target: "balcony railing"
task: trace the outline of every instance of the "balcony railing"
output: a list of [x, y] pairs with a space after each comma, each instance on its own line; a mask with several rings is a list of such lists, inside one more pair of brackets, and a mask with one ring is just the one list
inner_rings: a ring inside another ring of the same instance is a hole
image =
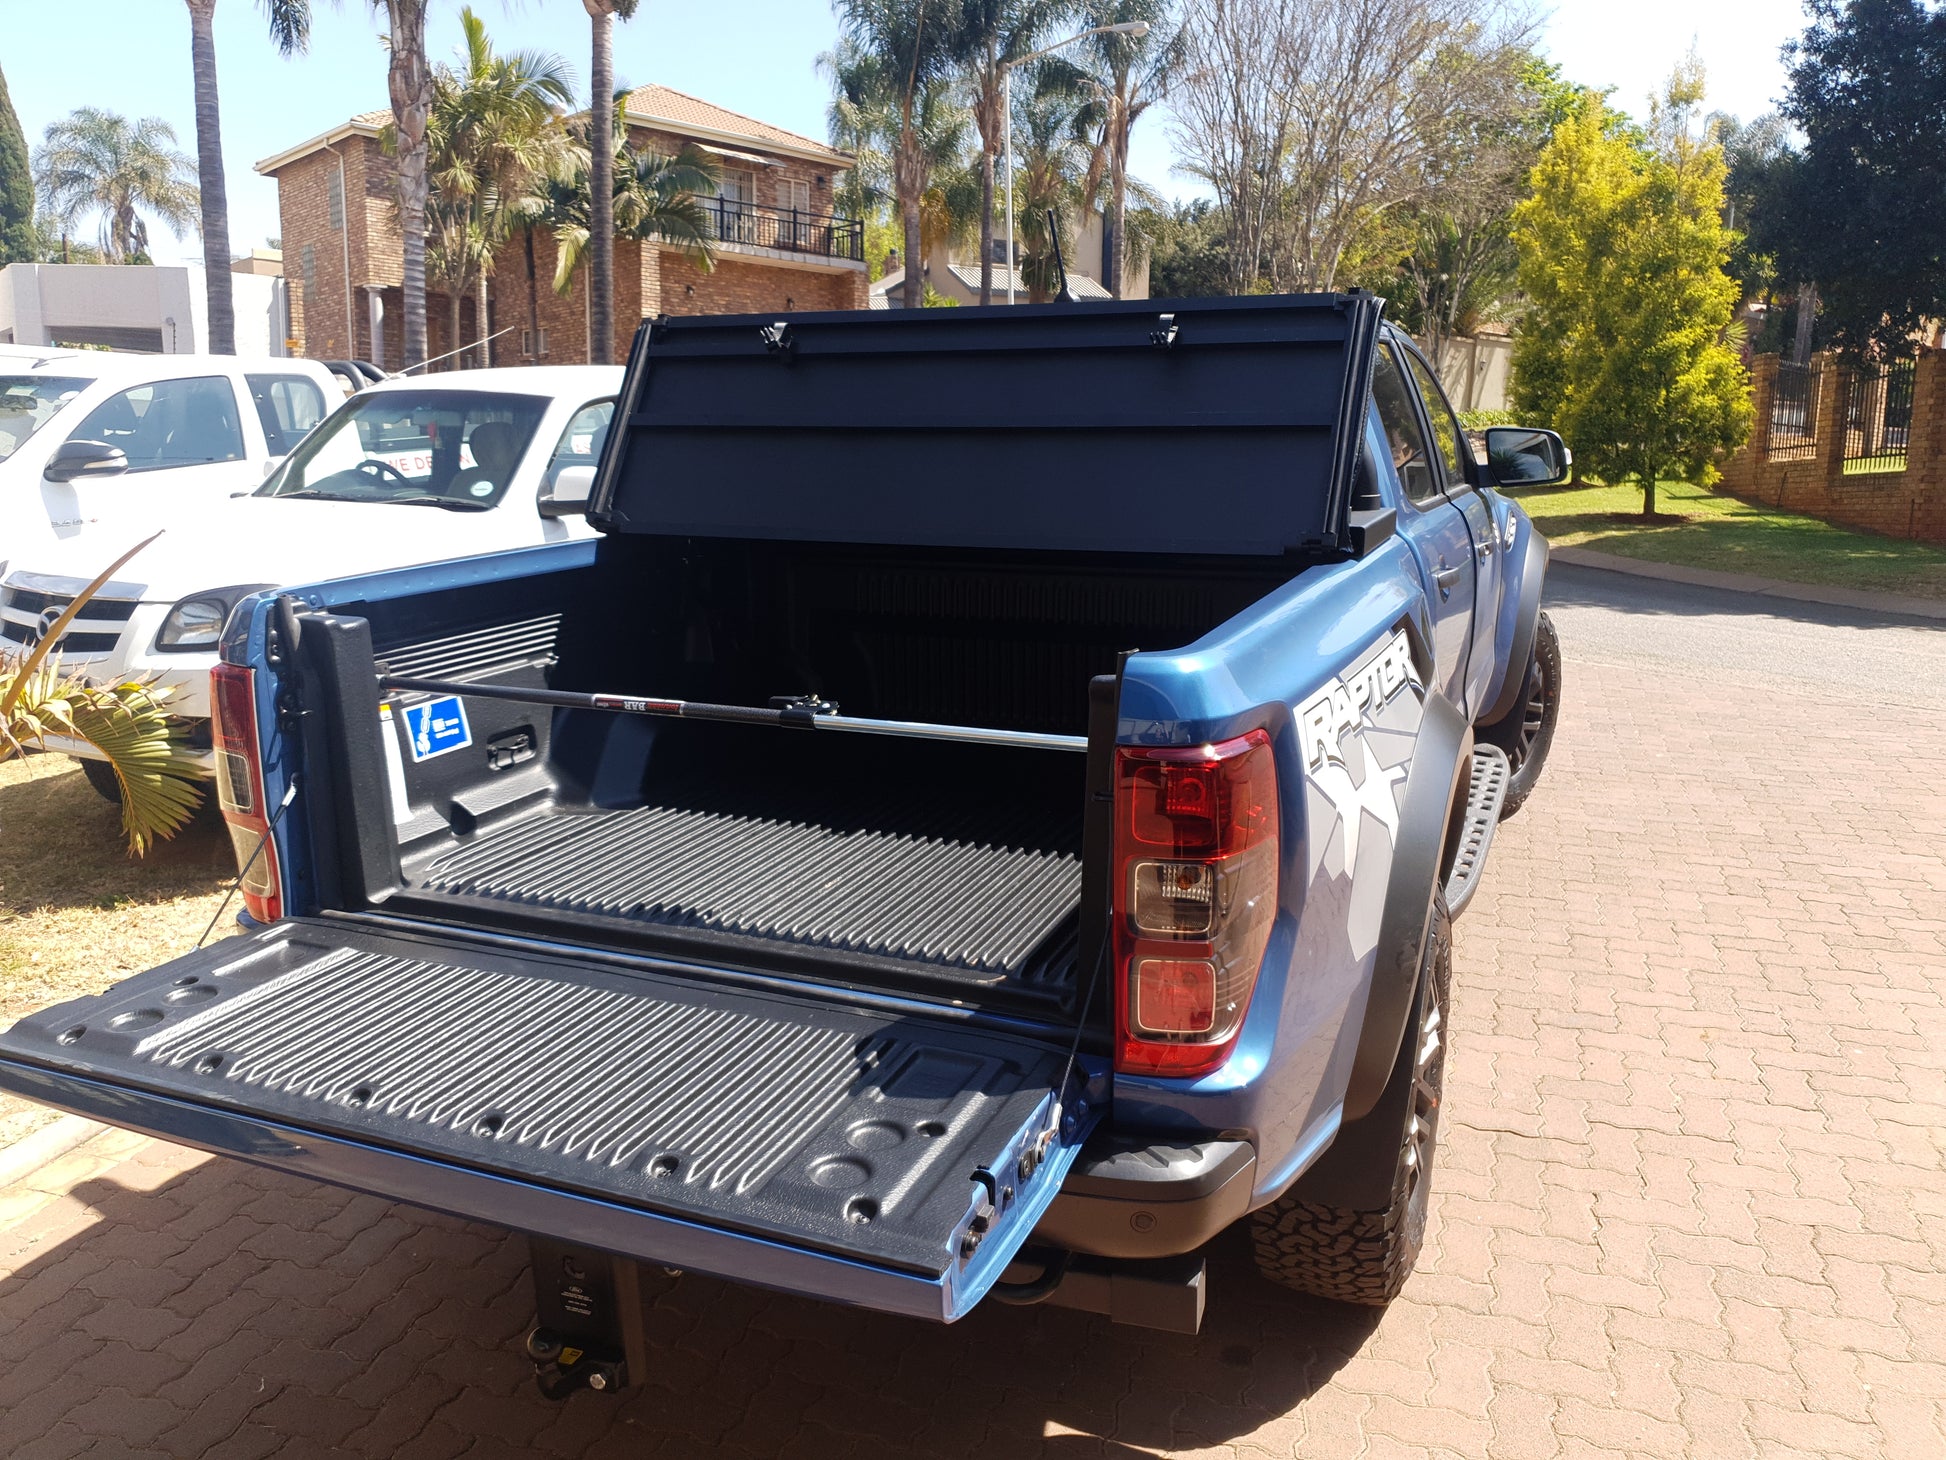
[[860, 262], [864, 260], [863, 221], [834, 215], [769, 207], [719, 197], [698, 199], [713, 221], [717, 241]]

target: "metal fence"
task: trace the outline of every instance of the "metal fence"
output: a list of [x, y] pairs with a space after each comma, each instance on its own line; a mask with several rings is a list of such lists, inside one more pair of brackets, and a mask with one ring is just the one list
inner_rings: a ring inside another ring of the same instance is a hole
[[1808, 365], [1780, 361], [1773, 384], [1767, 446], [1767, 454], [1770, 460], [1805, 460], [1815, 457], [1817, 412], [1819, 402], [1820, 372]]
[[862, 220], [790, 209], [771, 208], [721, 197], [697, 199], [711, 219], [718, 241], [862, 262], [865, 256]]
[[1892, 472], [1905, 470], [1913, 411], [1916, 361], [1904, 360], [1876, 369], [1859, 369], [1849, 376], [1842, 466], [1847, 473]]

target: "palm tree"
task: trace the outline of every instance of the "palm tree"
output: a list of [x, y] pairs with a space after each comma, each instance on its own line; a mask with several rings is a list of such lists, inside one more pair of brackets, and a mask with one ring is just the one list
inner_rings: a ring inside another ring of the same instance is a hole
[[[618, 236], [674, 244], [687, 259], [706, 271], [714, 268], [715, 218], [697, 199], [715, 192], [720, 172], [715, 160], [695, 146], [686, 144], [673, 156], [634, 150], [627, 141], [625, 127], [616, 111], [608, 171], [612, 179], [609, 212]], [[530, 212], [536, 226], [548, 226], [554, 236], [558, 252], [553, 287], [560, 295], [570, 292], [575, 275], [585, 264], [593, 268], [592, 227], [593, 168], [584, 148], [580, 166], [570, 177], [550, 179]]]
[[[592, 272], [590, 281], [591, 363], [606, 364], [610, 359], [614, 329], [613, 316], [614, 156], [604, 148], [590, 148], [588, 251]], [[634, 15], [640, 0], [582, 0], [591, 21], [592, 38], [589, 136], [608, 136], [614, 129], [620, 108], [614, 106], [613, 23], [617, 15], [625, 21]]]
[[980, 304], [991, 304], [995, 173], [1004, 133], [1003, 99], [1006, 69], [1033, 51], [1052, 25], [1074, 11], [1074, 0], [962, 0], [962, 29], [953, 46], [972, 95], [972, 113], [981, 141], [980, 186]]
[[[234, 354], [234, 317], [226, 186], [223, 169], [213, 24], [216, 0], [187, 0], [191, 23], [192, 58], [207, 314], [208, 349], [211, 353]], [[263, 0], [273, 41], [286, 58], [308, 44], [309, 14], [307, 0]]]
[[962, 0], [837, 0], [846, 31], [830, 67], [849, 103], [886, 116], [893, 122], [892, 170], [895, 195], [903, 226], [905, 262], [903, 306], [915, 309], [923, 304], [922, 205], [938, 155], [929, 145], [928, 120], [937, 128], [950, 104], [942, 93], [951, 84], [955, 42], [961, 31], [959, 13]]
[[1164, 35], [1162, 28], [1170, 10], [1167, 0], [1095, 0], [1088, 14], [1097, 27], [1144, 21], [1151, 27], [1144, 36], [1098, 32], [1086, 45], [1096, 98], [1092, 119], [1098, 128], [1096, 149], [1084, 192], [1087, 207], [1096, 205], [1104, 171], [1110, 196], [1103, 211], [1107, 278], [1102, 281], [1114, 298], [1122, 297], [1128, 248], [1127, 201], [1130, 188], [1128, 157], [1132, 129], [1148, 109], [1166, 93], [1173, 70], [1179, 65], [1182, 46], [1180, 34]]
[[400, 227], [402, 238], [402, 365], [406, 371], [423, 364], [427, 356], [426, 243], [430, 185], [427, 135], [433, 98], [433, 75], [426, 48], [426, 19], [430, 0], [371, 0], [374, 10], [384, 13], [388, 32], [388, 90], [393, 113]]
[[429, 261], [448, 288], [454, 348], [460, 347], [460, 301], [475, 283], [480, 291], [477, 320], [481, 365], [489, 363], [485, 292], [495, 253], [524, 215], [528, 201], [546, 179], [567, 175], [572, 149], [558, 109], [573, 104], [573, 79], [565, 63], [557, 55], [528, 51], [497, 55], [479, 17], [470, 8], [461, 11], [462, 65], [437, 70], [428, 130], [429, 173], [433, 187], [429, 211]]
[[[433, 76], [426, 48], [426, 23], [429, 0], [370, 0], [374, 11], [383, 14], [387, 25], [388, 90], [393, 112], [400, 229], [402, 237], [402, 366], [408, 370], [425, 362], [427, 352], [426, 247], [429, 186], [427, 135], [432, 104]], [[303, 48], [309, 33], [311, 0], [261, 0], [271, 18], [272, 36], [286, 52]]]
[[905, 85], [910, 73], [899, 73], [894, 58], [867, 48], [855, 35], [848, 35], [817, 63], [833, 82], [834, 98], [829, 115], [833, 143], [856, 155], [859, 201], [871, 202], [889, 192], [901, 224], [905, 265], [902, 304], [913, 309], [923, 304], [925, 252], [933, 233], [926, 224], [926, 199], [939, 176], [952, 174], [964, 156], [969, 117], [958, 98], [954, 74], [941, 62], [916, 88]]
[[123, 554], [82, 591], [24, 656], [0, 655], [0, 762], [41, 747], [49, 737], [80, 739], [101, 752], [116, 776], [125, 835], [134, 854], [141, 855], [155, 838], [169, 836], [186, 824], [201, 799], [178, 723], [167, 712], [168, 691], [140, 681], [97, 686], [62, 670], [53, 648], [82, 609], [112, 576], [154, 537]]
[[1016, 200], [1021, 249], [1020, 271], [1031, 304], [1050, 300], [1061, 283], [1055, 264], [1055, 237], [1047, 228], [1050, 213], [1061, 233], [1067, 233], [1082, 202], [1086, 176], [1094, 149], [1089, 140], [1089, 98], [1074, 66], [1057, 56], [1036, 62], [1031, 86], [1016, 88], [1014, 115], [1015, 148], [1017, 153]]
[[195, 227], [197, 199], [192, 160], [175, 149], [176, 134], [162, 118], [145, 118], [132, 126], [126, 119], [98, 108], [84, 107], [48, 127], [33, 164], [43, 209], [59, 229], [70, 230], [89, 214], [100, 214], [100, 249], [109, 263], [125, 263], [146, 254], [149, 238], [143, 210], [159, 216], [177, 237]]

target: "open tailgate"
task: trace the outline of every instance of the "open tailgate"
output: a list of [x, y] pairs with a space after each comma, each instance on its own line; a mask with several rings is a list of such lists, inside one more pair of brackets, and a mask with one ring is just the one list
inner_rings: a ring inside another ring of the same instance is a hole
[[793, 1292], [950, 1322], [977, 1303], [1050, 1203], [1093, 1119], [1082, 1112], [1080, 1061], [1060, 1115], [1055, 1109], [1069, 1054], [1049, 1041], [967, 1028], [918, 1010], [845, 1004], [648, 963], [617, 966], [334, 920], [290, 920], [140, 974], [105, 993], [29, 1015], [0, 1036], [0, 1087], [96, 1119], [331, 1182], [631, 1256]]

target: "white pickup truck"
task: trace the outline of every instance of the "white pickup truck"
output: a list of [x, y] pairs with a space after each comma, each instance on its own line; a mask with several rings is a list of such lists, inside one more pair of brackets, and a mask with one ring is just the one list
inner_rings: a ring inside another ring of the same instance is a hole
[[120, 538], [140, 524], [178, 523], [240, 491], [248, 491], [346, 396], [345, 382], [321, 361], [289, 358], [127, 354], [54, 348], [6, 347], [0, 358], [0, 572], [55, 541]]
[[[172, 688], [171, 710], [186, 721], [189, 747], [205, 775], [213, 771], [207, 686], [225, 621], [238, 601], [262, 589], [593, 536], [581, 515], [623, 373], [619, 367], [497, 368], [383, 381], [346, 401], [257, 486], [181, 514], [85, 606], [58, 644], [64, 663], [98, 680], [146, 676]], [[83, 587], [152, 528], [132, 520], [122, 532], [95, 531], [16, 556], [0, 581], [0, 649], [29, 647]], [[84, 744], [50, 741], [50, 747], [76, 755], [102, 794], [117, 795], [113, 774]]]

